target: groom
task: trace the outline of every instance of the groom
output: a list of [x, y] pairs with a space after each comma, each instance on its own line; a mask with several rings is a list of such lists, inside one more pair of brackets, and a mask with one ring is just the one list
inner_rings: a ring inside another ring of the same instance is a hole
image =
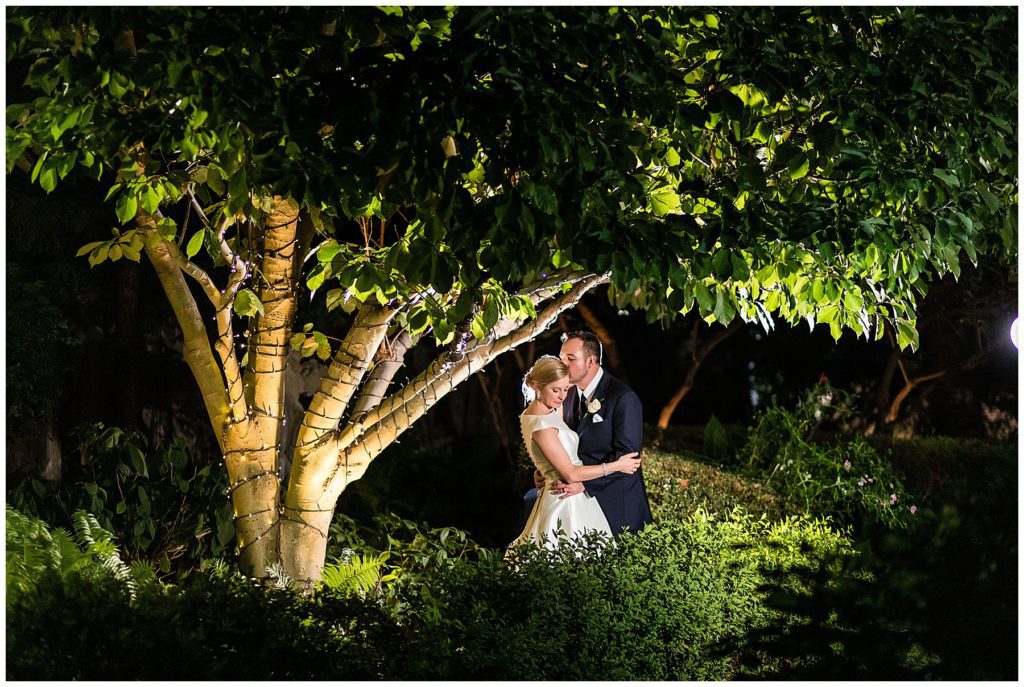
[[[597, 337], [589, 331], [573, 331], [564, 336], [559, 357], [569, 370], [569, 379], [572, 384], [563, 406], [565, 421], [580, 437], [578, 455], [584, 465], [597, 465], [613, 461], [624, 454], [642, 449], [642, 407], [638, 396], [625, 384], [604, 371], [601, 365], [601, 345]], [[635, 533], [652, 520], [641, 469], [634, 474], [616, 473], [579, 483], [555, 482], [553, 493], [559, 493], [563, 499], [585, 491], [585, 498], [597, 498], [616, 539], [626, 526]]]

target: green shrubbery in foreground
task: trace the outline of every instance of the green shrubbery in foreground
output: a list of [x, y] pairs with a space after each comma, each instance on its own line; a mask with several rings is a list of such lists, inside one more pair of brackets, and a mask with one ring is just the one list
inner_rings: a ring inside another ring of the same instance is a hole
[[[784, 611], [769, 608], [759, 587], [770, 577], [801, 568], [818, 570], [826, 559], [849, 551], [849, 542], [819, 521], [798, 518], [777, 522], [737, 515], [721, 521], [701, 512], [684, 522], [666, 522], [603, 549], [596, 540], [566, 543], [557, 552], [523, 549], [514, 561], [504, 561], [493, 551], [471, 558], [441, 556], [441, 543], [427, 560], [395, 553], [406, 563], [389, 581], [371, 587], [337, 581], [304, 598], [287, 591], [262, 589], [225, 571], [193, 576], [180, 586], [140, 585], [133, 597], [116, 576], [73, 575], [52, 565], [44, 570], [21, 564], [29, 519], [8, 510], [8, 532], [20, 532], [22, 546], [8, 539], [8, 587], [27, 584], [11, 575], [28, 577], [35, 592], [7, 597], [8, 677], [14, 679], [469, 679], [725, 679], [735, 675], [745, 636], [757, 627], [787, 625]], [[36, 535], [45, 538], [43, 526], [35, 521]]]
[[[31, 679], [726, 679], [736, 677], [791, 679], [1013, 679], [1016, 675], [1016, 446], [936, 437], [871, 446], [859, 439], [820, 439], [824, 424], [843, 412], [844, 399], [818, 387], [796, 410], [768, 409], [736, 453], [718, 452], [723, 470], [672, 451], [649, 451], [645, 471], [656, 525], [599, 554], [597, 542], [567, 543], [559, 552], [526, 551], [512, 563], [453, 528], [434, 529], [390, 515], [378, 516], [374, 528], [339, 515], [332, 525], [324, 583], [309, 597], [296, 596], [281, 577], [271, 589], [256, 587], [211, 553], [231, 540], [230, 528], [218, 527], [218, 481], [181, 447], [148, 453], [135, 436], [97, 427], [82, 434], [93, 480], [62, 490], [39, 490], [30, 481], [8, 491], [7, 534], [7, 677]], [[906, 484], [916, 500], [899, 491], [895, 505], [857, 483], [865, 474], [876, 478], [871, 485]], [[793, 515], [806, 509], [829, 520]], [[121, 503], [102, 499], [103, 492], [120, 495]]]

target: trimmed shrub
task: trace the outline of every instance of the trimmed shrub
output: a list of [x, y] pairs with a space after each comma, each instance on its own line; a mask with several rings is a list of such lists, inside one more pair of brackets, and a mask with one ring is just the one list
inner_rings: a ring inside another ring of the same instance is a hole
[[645, 450], [643, 471], [649, 501], [655, 522], [670, 520], [685, 520], [701, 509], [714, 514], [725, 514], [735, 509], [758, 517], [762, 515], [774, 520], [799, 513], [796, 508], [786, 504], [768, 487], [756, 481], [675, 454], [657, 450]]
[[178, 587], [150, 586], [140, 590], [134, 603], [116, 590], [82, 577], [67, 585], [47, 578], [25, 602], [8, 607], [8, 677], [14, 679], [518, 679], [724, 679], [735, 673], [737, 651], [719, 649], [726, 640], [740, 641], [751, 630], [786, 614], [769, 608], [759, 587], [769, 574], [797, 567], [816, 569], [828, 554], [848, 550], [848, 542], [820, 521], [790, 519], [779, 524], [736, 514], [720, 520], [701, 512], [686, 522], [666, 523], [620, 539], [616, 547], [603, 548], [599, 536], [565, 544], [556, 551], [525, 547], [516, 560], [505, 562], [493, 552], [475, 557], [437, 555], [453, 549], [449, 541], [429, 543], [432, 533], [423, 530], [415, 550], [431, 552], [425, 559], [413, 556], [394, 582], [355, 594], [348, 585], [323, 586], [308, 598], [283, 590], [261, 589], [220, 567], [212, 573], [191, 575]]
[[701, 511], [685, 522], [666, 522], [619, 539], [617, 547], [601, 549], [598, 535], [566, 542], [556, 552], [526, 546], [518, 551], [513, 566], [491, 557], [475, 563], [461, 560], [431, 578], [408, 608], [417, 609], [402, 621], [413, 626], [415, 639], [398, 672], [385, 676], [392, 679], [504, 679], [529, 680], [634, 679], [665, 680], [726, 679], [734, 674], [735, 656], [718, 650], [727, 639], [737, 640], [780, 614], [769, 609], [759, 588], [769, 575], [800, 567], [816, 568], [825, 557], [849, 551], [849, 542], [823, 522], [795, 518], [776, 523], [736, 513], [722, 520]]

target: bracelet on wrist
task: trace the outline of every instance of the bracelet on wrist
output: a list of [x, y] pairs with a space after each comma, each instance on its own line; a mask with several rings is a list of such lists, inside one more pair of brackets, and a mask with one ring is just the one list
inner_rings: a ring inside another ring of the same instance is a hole
[[606, 463], [602, 463], [603, 476], [606, 477], [608, 474], [607, 468], [607, 464]]

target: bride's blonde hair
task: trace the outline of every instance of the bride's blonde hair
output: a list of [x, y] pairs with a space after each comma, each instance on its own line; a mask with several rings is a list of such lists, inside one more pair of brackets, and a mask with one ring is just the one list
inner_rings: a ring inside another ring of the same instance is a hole
[[522, 388], [526, 404], [532, 402], [536, 397], [536, 389], [542, 388], [548, 384], [568, 376], [568, 368], [558, 357], [550, 355], [544, 355], [537, 360], [524, 377]]

